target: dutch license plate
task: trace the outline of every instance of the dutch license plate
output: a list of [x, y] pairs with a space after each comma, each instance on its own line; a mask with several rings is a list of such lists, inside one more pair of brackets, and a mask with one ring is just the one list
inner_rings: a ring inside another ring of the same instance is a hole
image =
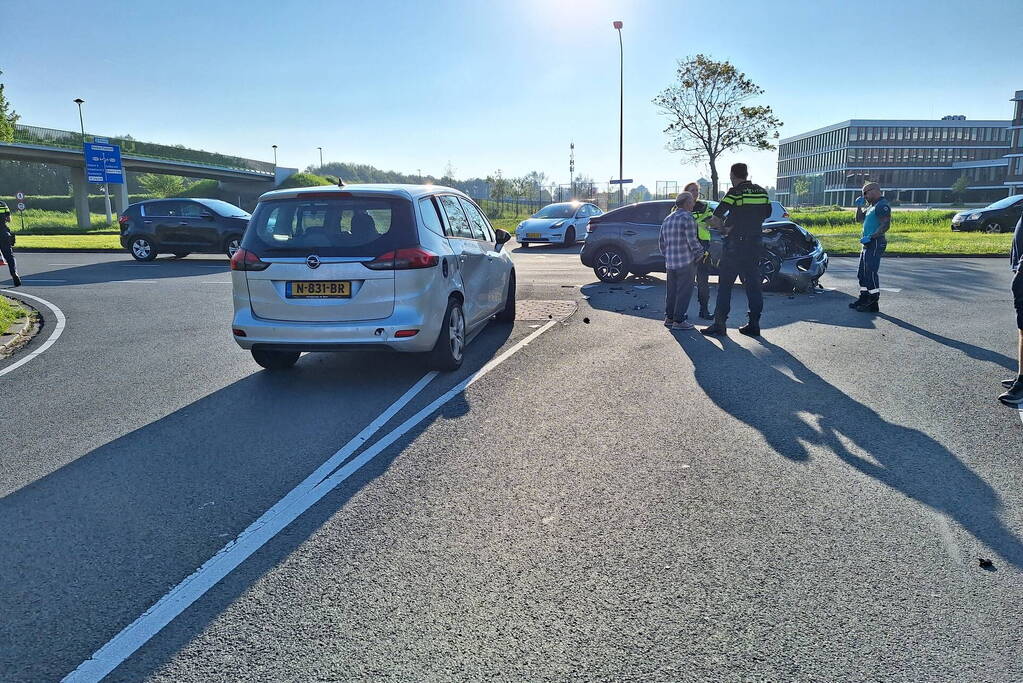
[[289, 281], [286, 285], [286, 298], [349, 298], [351, 294], [351, 281]]
[[535, 239], [541, 238], [541, 234], [539, 233], [527, 233], [527, 238], [537, 238]]

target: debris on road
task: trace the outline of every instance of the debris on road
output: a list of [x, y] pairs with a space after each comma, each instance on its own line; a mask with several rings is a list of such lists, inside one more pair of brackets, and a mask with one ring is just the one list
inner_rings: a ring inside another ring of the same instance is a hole
[[584, 317], [583, 320], [584, 324], [588, 324], [590, 323], [590, 319], [588, 317]]
[[993, 561], [987, 558], [979, 558], [979, 565], [981, 568], [989, 570], [994, 569], [994, 565]]

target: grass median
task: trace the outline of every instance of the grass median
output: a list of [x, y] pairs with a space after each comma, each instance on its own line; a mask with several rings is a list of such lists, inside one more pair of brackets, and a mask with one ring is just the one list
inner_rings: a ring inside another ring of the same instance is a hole
[[15, 322], [23, 319], [28, 312], [4, 296], [0, 296], [0, 334], [2, 334]]

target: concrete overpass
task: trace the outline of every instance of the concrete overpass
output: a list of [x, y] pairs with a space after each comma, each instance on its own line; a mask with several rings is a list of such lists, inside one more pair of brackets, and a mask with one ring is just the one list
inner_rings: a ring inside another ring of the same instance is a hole
[[[276, 167], [273, 163], [174, 146], [142, 142], [129, 138], [107, 137], [110, 143], [121, 146], [124, 171], [145, 172], [211, 179], [236, 185], [252, 185], [254, 190], [269, 189], [296, 170]], [[68, 166], [71, 170], [75, 208], [79, 226], [86, 230], [89, 226], [88, 185], [85, 172], [81, 133], [19, 124], [15, 126], [14, 140], [10, 142], [0, 142], [0, 159], [34, 162]], [[127, 184], [112, 185], [113, 196], [118, 213], [128, 205]], [[92, 141], [96, 136], [86, 134], [86, 141]]]

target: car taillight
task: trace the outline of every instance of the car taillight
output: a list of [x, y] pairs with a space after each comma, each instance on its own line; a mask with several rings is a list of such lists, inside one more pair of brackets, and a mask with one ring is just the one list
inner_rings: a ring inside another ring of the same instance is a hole
[[126, 224], [129, 220], [129, 216], [121, 214], [118, 219], [118, 223], [122, 225]]
[[598, 225], [596, 224], [591, 220], [587, 225], [586, 229], [587, 233], [591, 233], [595, 231], [597, 229]]
[[440, 259], [438, 255], [421, 248], [408, 248], [388, 252], [381, 255], [372, 261], [364, 263], [364, 266], [373, 270], [395, 270], [418, 269], [433, 267], [439, 265]]
[[262, 271], [269, 267], [270, 263], [262, 262], [255, 253], [245, 249], [238, 249], [232, 258], [230, 264], [231, 270], [244, 271]]

